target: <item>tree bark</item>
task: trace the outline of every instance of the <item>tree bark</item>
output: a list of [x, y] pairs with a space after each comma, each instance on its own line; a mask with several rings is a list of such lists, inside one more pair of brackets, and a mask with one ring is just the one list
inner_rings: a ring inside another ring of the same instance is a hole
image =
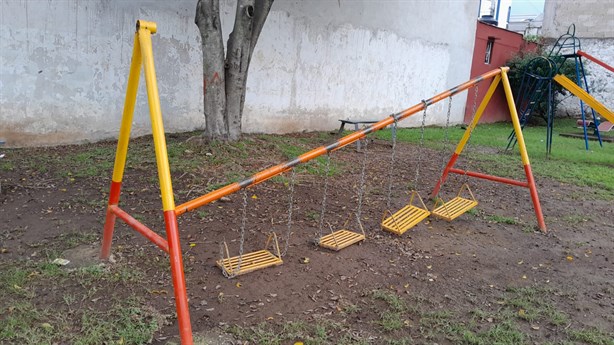
[[241, 133], [242, 103], [244, 105], [245, 89], [248, 67], [248, 61], [251, 51], [252, 26], [254, 14], [254, 0], [238, 0], [237, 3], [234, 27], [232, 32], [229, 37], [227, 44], [226, 65], [226, 78], [227, 116], [228, 134], [230, 140], [235, 140], [239, 138]]
[[206, 126], [204, 136], [209, 139], [221, 139], [238, 140], [241, 134], [241, 121], [244, 107], [248, 69], [253, 51], [274, 0], [237, 0], [237, 4], [234, 28], [228, 39], [226, 57], [224, 61], [224, 51], [219, 13], [219, 0], [198, 0], [195, 21], [200, 30], [202, 40], [203, 58], [204, 95]]
[[204, 112], [206, 124], [205, 130], [203, 134], [207, 139], [212, 140], [220, 139], [225, 141], [228, 137], [226, 118], [226, 99], [225, 84], [224, 61], [224, 50], [219, 11], [219, 0], [199, 0], [197, 4], [195, 22], [199, 28], [202, 40], [203, 62], [203, 81], [204, 103]]

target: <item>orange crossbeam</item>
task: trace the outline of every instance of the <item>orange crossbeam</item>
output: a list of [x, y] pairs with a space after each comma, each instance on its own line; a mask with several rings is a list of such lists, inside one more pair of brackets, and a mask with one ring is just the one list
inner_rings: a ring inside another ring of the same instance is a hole
[[404, 119], [413, 115], [424, 109], [424, 108], [465, 90], [486, 79], [492, 78], [500, 74], [509, 70], [509, 67], [503, 67], [488, 72], [450, 89], [398, 113], [391, 115], [380, 121], [360, 131], [354, 132], [346, 136], [327, 146], [322, 146], [307, 152], [301, 155], [295, 159], [272, 167], [259, 172], [247, 179], [243, 181], [225, 186], [177, 206], [174, 211], [176, 215], [180, 215], [234, 193], [240, 189], [249, 187], [281, 174], [300, 164], [304, 163], [330, 152], [337, 150], [364, 138], [368, 134], [383, 129], [397, 121]]

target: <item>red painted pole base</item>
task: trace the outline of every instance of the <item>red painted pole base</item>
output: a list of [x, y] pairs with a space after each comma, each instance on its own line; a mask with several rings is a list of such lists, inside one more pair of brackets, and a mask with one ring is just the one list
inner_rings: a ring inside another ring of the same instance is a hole
[[[105, 223], [104, 227], [100, 258], [104, 260], [109, 259], [112, 242], [112, 239], [115, 225], [116, 215], [108, 208], [107, 210]], [[109, 198], [109, 206], [118, 204], [121, 188], [121, 182], [112, 181], [111, 184]]]

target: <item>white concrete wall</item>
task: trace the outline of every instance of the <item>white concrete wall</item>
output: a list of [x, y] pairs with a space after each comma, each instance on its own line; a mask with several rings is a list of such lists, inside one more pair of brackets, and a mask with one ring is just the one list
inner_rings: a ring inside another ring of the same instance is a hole
[[[378, 118], [411, 105], [468, 79], [472, 52], [478, 1], [417, 1], [321, 0], [299, 1], [277, 0], [274, 5], [257, 46], [250, 70], [244, 120], [245, 132], [284, 132], [333, 129], [339, 118]], [[166, 131], [171, 132], [204, 128], [202, 97], [202, 59], [199, 33], [194, 23], [195, 0], [155, 1], [86, 1], [80, 0], [30, 1], [2, 0], [0, 18], [0, 136], [13, 146], [69, 143], [117, 137], [131, 53], [135, 20], [140, 19], [158, 22], [158, 34], [153, 37], [154, 56]], [[134, 122], [134, 132], [141, 135], [150, 132], [145, 93], [140, 91]], [[230, 33], [234, 14], [234, 0], [221, 0], [222, 22], [225, 36]], [[462, 121], [465, 98], [464, 93], [455, 98], [452, 122]], [[444, 104], [433, 106], [427, 124], [444, 123]], [[412, 119], [409, 124], [417, 124], [419, 119]]]
[[[580, 38], [582, 50], [614, 67], [614, 2], [610, 0], [606, 1], [600, 0], [573, 1], [567, 0], [545, 0], [543, 35], [554, 44], [554, 40], [567, 32], [570, 25], [574, 23], [576, 28], [575, 35]], [[588, 76], [587, 80], [592, 95], [610, 109], [614, 109], [614, 77], [611, 72], [587, 59], [583, 59]], [[557, 95], [558, 100], [562, 102], [557, 109], [559, 115], [580, 116], [580, 109], [579, 100], [573, 96], [569, 97]]]
[[569, 25], [573, 23], [576, 27], [576, 36], [584, 38], [614, 38], [614, 2], [611, 0], [584, 0], [580, 1], [566, 0], [545, 0], [544, 17], [543, 36], [547, 38], [556, 38], [567, 32]]

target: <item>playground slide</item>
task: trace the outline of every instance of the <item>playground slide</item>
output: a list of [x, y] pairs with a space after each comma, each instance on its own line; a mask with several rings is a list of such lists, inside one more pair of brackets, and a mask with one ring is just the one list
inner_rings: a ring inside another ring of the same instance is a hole
[[610, 122], [614, 123], [614, 112], [605, 107], [605, 106], [571, 80], [563, 75], [559, 74], [554, 77], [554, 80], [577, 97], [579, 98], [587, 104], [593, 109]]

